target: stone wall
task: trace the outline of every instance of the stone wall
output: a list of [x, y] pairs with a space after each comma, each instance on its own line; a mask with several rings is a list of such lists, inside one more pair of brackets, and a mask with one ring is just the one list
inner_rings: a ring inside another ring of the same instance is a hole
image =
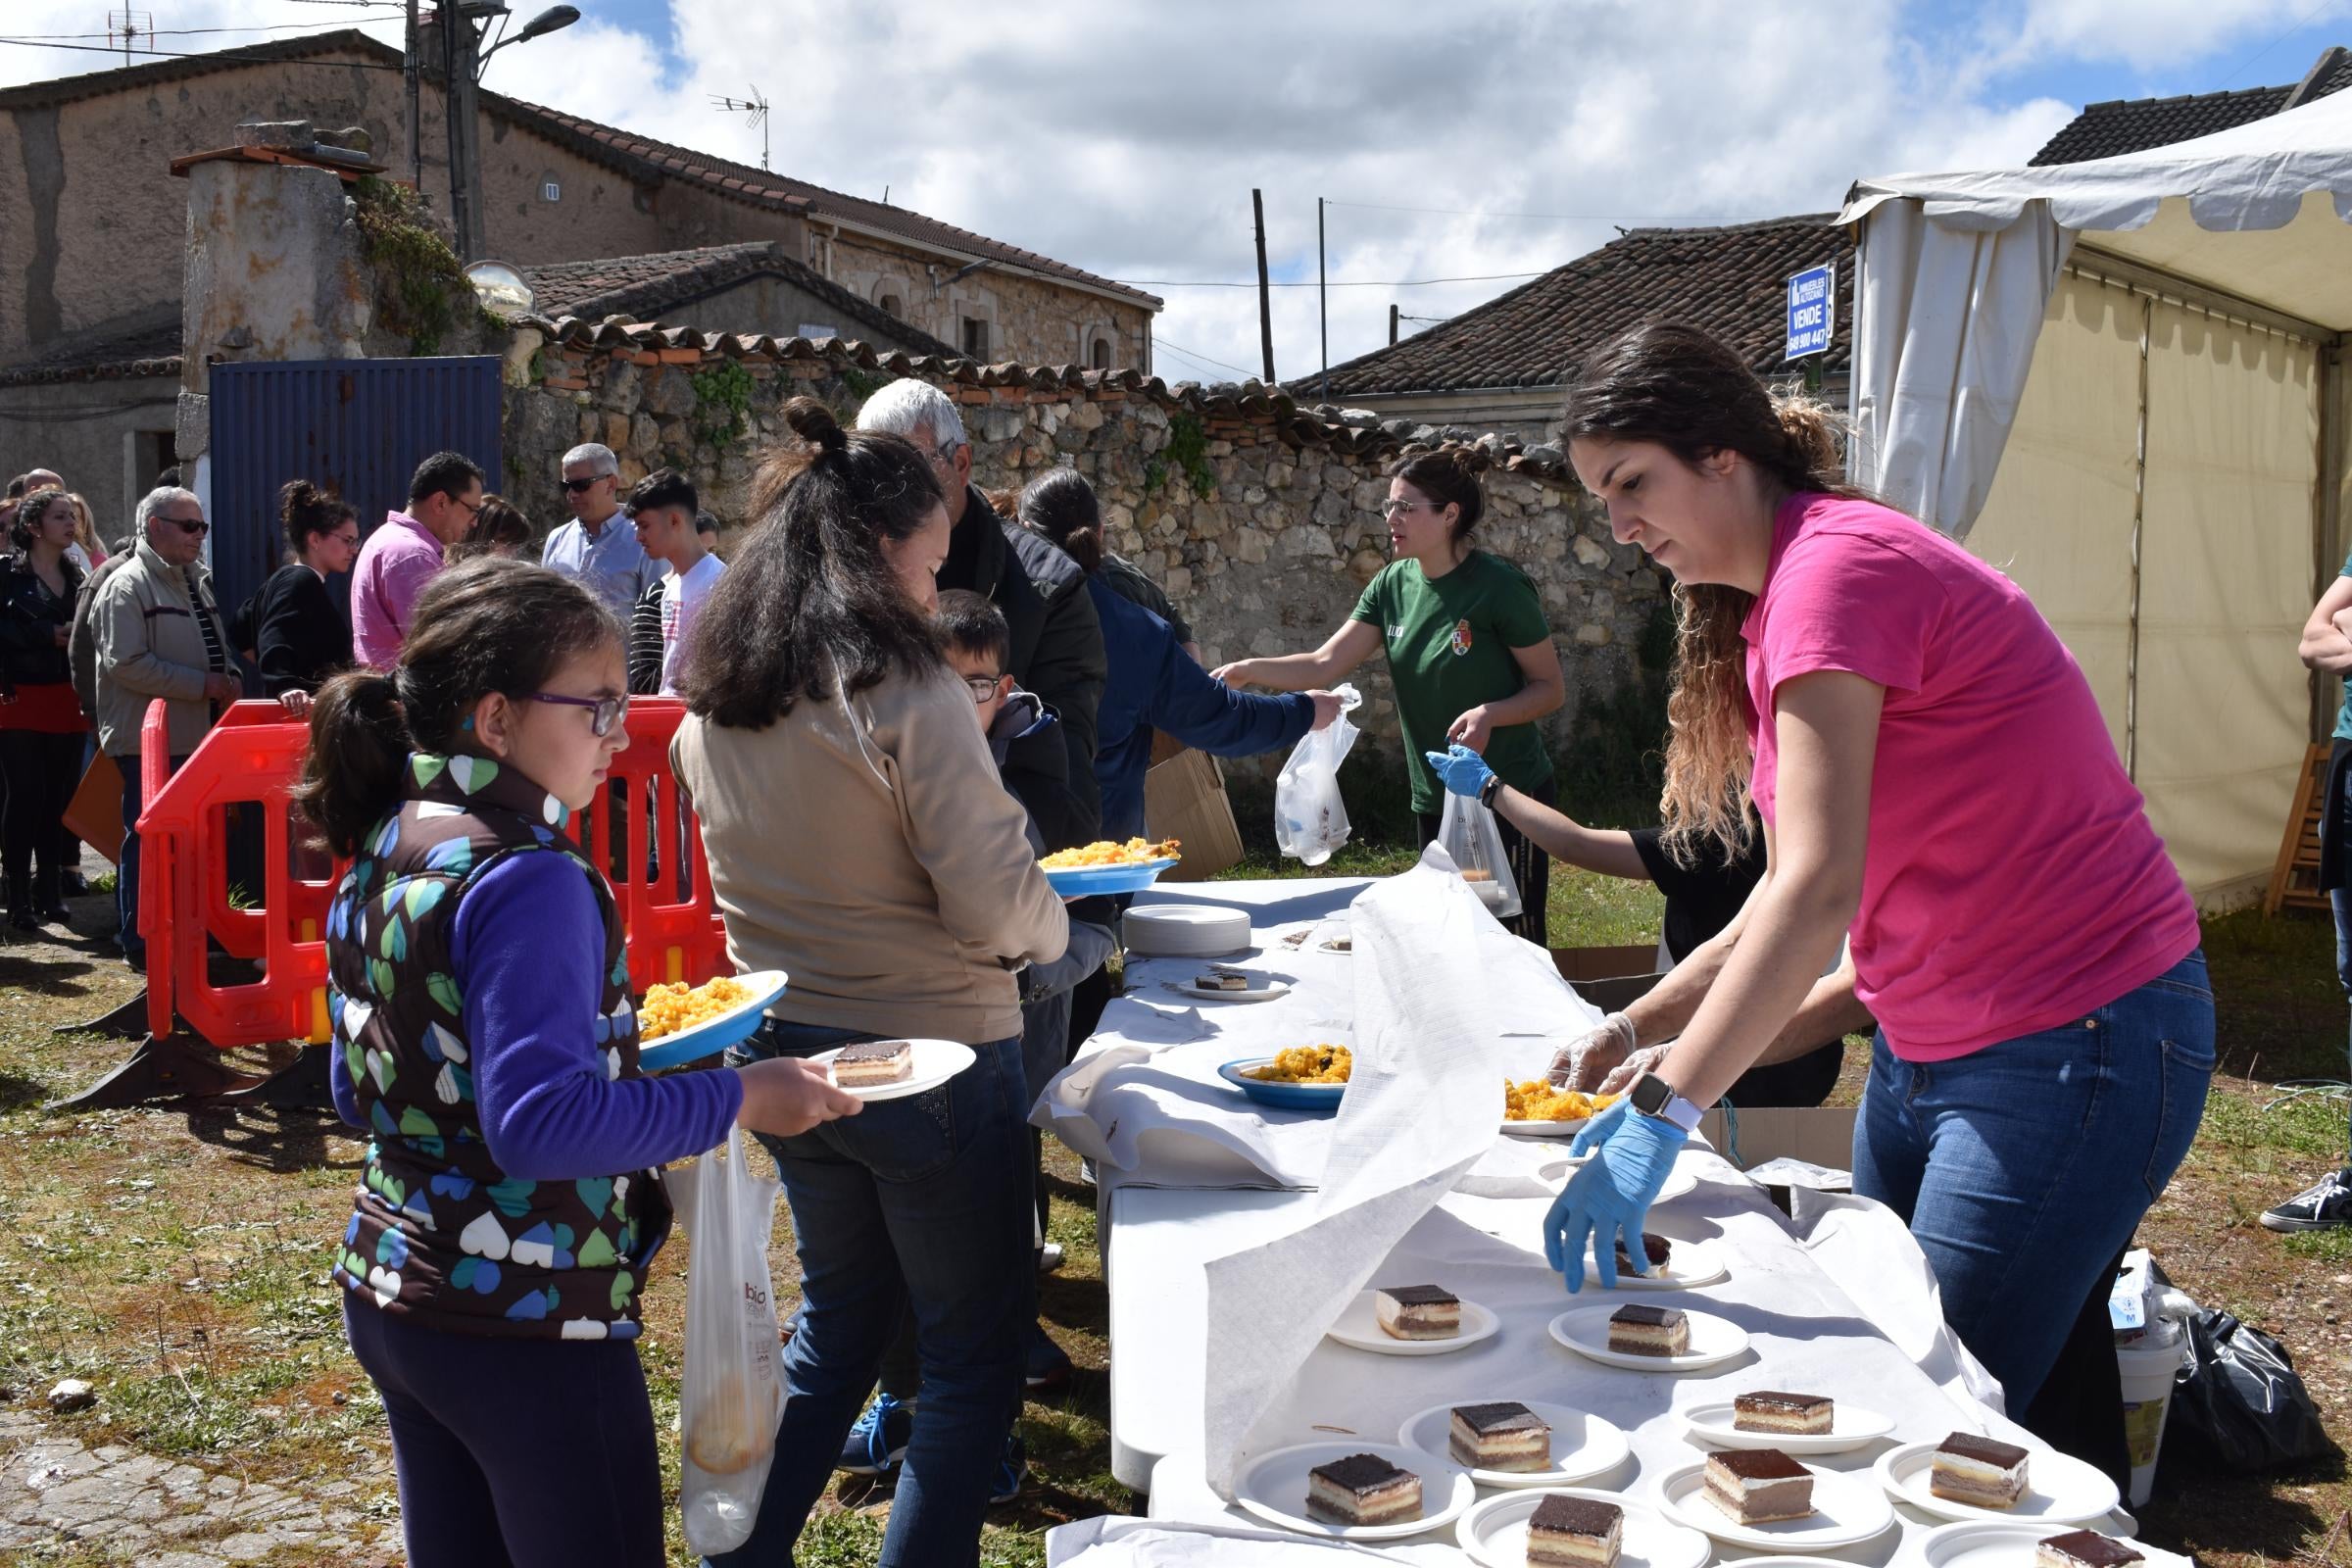
[[[916, 374], [948, 389], [962, 411], [983, 489], [1015, 488], [1052, 466], [1071, 466], [1091, 480], [1102, 504], [1111, 545], [1159, 579], [1193, 621], [1207, 662], [1312, 649], [1345, 621], [1363, 585], [1385, 562], [1384, 470], [1400, 453], [1442, 440], [1442, 432], [1357, 415], [1322, 419], [1256, 386], [1174, 387], [1133, 371], [1093, 372], [875, 354], [862, 346], [569, 321], [523, 326], [509, 355], [506, 485], [543, 531], [566, 517], [558, 483], [561, 452], [580, 440], [602, 440], [619, 452], [625, 480], [667, 463], [690, 472], [733, 535], [759, 451], [779, 438], [781, 403], [806, 392], [850, 417], [869, 394], [900, 374]], [[1567, 706], [1549, 723], [1555, 751], [1563, 745], [1584, 694], [1617, 690], [1665, 587], [1634, 549], [1611, 542], [1604, 517], [1554, 451], [1488, 437], [1481, 442], [1494, 458], [1481, 544], [1525, 568], [1540, 588], [1567, 674]], [[1398, 741], [1385, 662], [1373, 660], [1354, 678], [1369, 702], [1359, 717], [1374, 748], [1394, 757]], [[718, 393], [728, 383], [744, 393], [743, 425], [725, 440], [709, 439], [730, 416]], [[1269, 778], [1279, 758], [1253, 764]]]

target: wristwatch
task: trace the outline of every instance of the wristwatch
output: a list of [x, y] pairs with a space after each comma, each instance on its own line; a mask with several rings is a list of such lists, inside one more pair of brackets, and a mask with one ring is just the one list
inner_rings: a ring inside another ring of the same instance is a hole
[[1497, 774], [1490, 774], [1489, 779], [1481, 786], [1477, 798], [1479, 804], [1490, 810], [1494, 809], [1494, 800], [1503, 782]]
[[1634, 1109], [1643, 1115], [1668, 1120], [1688, 1133], [1695, 1130], [1703, 1114], [1701, 1108], [1679, 1095], [1667, 1081], [1652, 1072], [1644, 1071], [1632, 1085], [1629, 1096]]

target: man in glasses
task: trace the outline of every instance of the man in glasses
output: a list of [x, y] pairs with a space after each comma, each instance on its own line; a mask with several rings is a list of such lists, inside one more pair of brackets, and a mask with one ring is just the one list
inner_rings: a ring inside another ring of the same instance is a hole
[[144, 942], [136, 927], [139, 853], [135, 824], [141, 806], [141, 734], [147, 709], [155, 698], [167, 701], [170, 763], [174, 770], [201, 741], [222, 709], [241, 695], [241, 683], [230, 671], [226, 626], [213, 599], [210, 577], [201, 560], [208, 526], [199, 497], [184, 489], [154, 489], [138, 504], [136, 552], [99, 585], [89, 610], [88, 626], [95, 643], [95, 695], [99, 744], [121, 771], [123, 837], [116, 885], [123, 956], [133, 968], [144, 969]]
[[361, 663], [383, 671], [396, 663], [418, 595], [445, 564], [445, 548], [464, 539], [483, 501], [484, 470], [463, 454], [444, 450], [426, 459], [413, 474], [407, 510], [392, 512], [364, 544], [352, 573], [351, 600], [355, 654]]
[[562, 463], [563, 485], [574, 517], [549, 534], [543, 550], [542, 564], [582, 583], [625, 622], [638, 600], [663, 575], [663, 564], [650, 558], [623, 511], [616, 456], [605, 445], [590, 443], [569, 449]]

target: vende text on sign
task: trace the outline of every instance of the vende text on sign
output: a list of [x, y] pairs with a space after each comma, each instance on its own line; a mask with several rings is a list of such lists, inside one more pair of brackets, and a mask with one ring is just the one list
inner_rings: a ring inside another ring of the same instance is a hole
[[1787, 341], [1784, 359], [1789, 360], [1828, 352], [1835, 324], [1835, 264], [1828, 264], [1791, 274], [1787, 284]]

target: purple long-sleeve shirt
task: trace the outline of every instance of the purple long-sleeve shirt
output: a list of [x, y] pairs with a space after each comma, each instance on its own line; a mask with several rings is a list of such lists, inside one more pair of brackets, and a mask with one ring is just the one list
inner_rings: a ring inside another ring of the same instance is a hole
[[[741, 1108], [741, 1079], [732, 1071], [692, 1072], [661, 1078], [609, 1080], [592, 1032], [601, 1002], [605, 947], [602, 912], [579, 865], [563, 854], [535, 852], [512, 855], [485, 872], [460, 903], [451, 941], [452, 969], [461, 991], [480, 1123], [489, 1153], [507, 1175], [523, 1180], [560, 1180], [621, 1174], [696, 1154], [722, 1143]], [[330, 1080], [338, 1111], [353, 1126], [366, 1126], [341, 1054], [330, 1055]]]

